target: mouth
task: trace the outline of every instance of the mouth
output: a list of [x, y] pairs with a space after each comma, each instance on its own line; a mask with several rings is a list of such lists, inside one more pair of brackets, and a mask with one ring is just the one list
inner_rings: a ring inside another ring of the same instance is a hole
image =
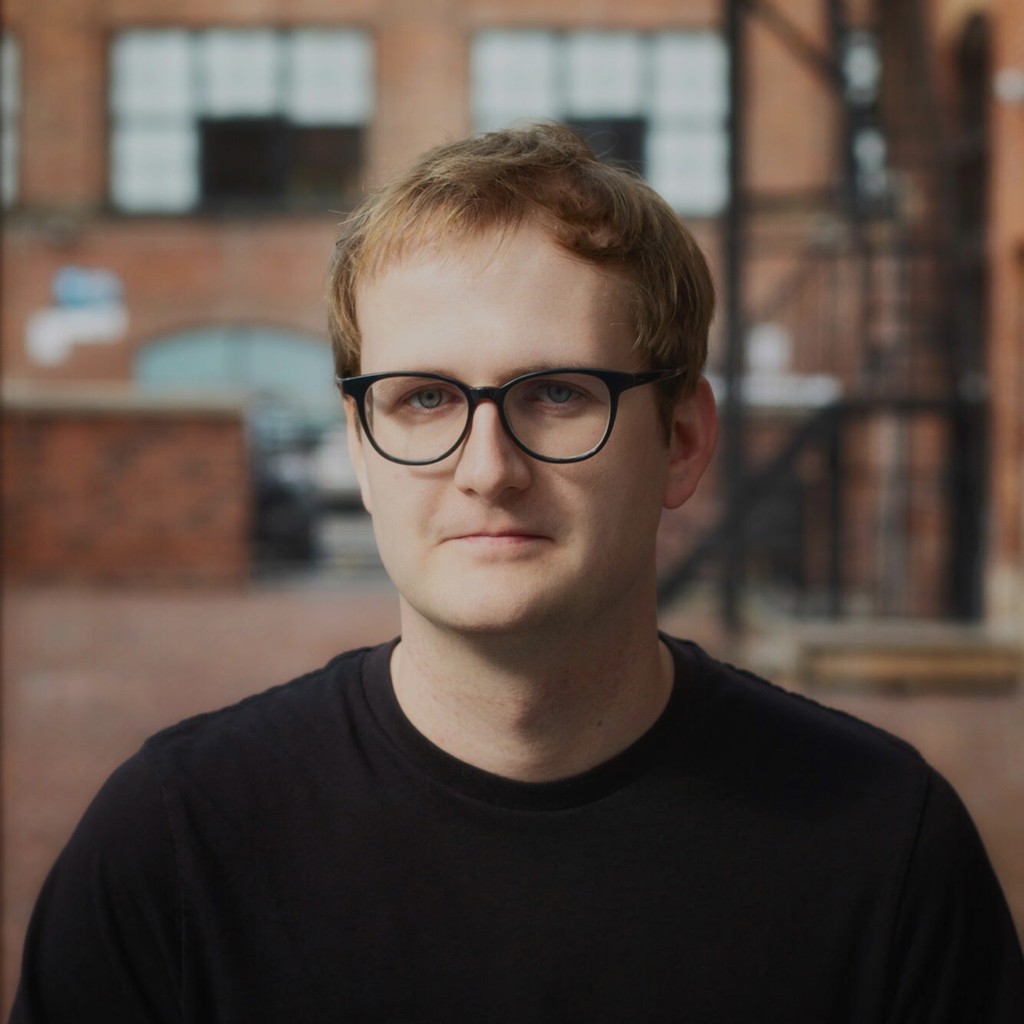
[[453, 541], [498, 546], [510, 546], [548, 540], [547, 536], [517, 529], [507, 530], [489, 530], [469, 531], [444, 538], [446, 542]]

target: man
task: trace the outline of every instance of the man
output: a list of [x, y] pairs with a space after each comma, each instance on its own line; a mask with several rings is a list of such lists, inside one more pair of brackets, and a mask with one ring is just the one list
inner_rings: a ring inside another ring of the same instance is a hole
[[350, 652], [300, 680], [157, 734], [103, 788], [45, 885], [28, 937], [16, 1021], [783, 1021], [1019, 1021], [1024, 1019], [1024, 965], [1005, 902], [968, 815], [948, 786], [907, 745], [862, 723], [776, 689], [657, 631], [654, 550], [659, 513], [690, 498], [715, 448], [715, 409], [702, 369], [714, 294], [704, 257], [668, 207], [634, 176], [602, 164], [564, 127], [538, 126], [442, 146], [366, 202], [340, 241], [331, 275], [331, 322], [354, 462], [385, 565], [401, 596], [401, 639], [381, 647]]

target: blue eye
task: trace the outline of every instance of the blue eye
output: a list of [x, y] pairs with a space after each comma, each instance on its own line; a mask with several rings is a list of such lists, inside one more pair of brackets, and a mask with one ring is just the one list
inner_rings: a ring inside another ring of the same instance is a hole
[[442, 405], [445, 399], [445, 394], [441, 389], [434, 388], [430, 389], [423, 389], [410, 396], [409, 400], [410, 404], [425, 410], [430, 410], [435, 409]]
[[555, 404], [563, 404], [571, 400], [574, 394], [574, 389], [562, 382], [553, 381], [551, 382], [545, 382], [542, 386], [543, 397], [547, 400]]

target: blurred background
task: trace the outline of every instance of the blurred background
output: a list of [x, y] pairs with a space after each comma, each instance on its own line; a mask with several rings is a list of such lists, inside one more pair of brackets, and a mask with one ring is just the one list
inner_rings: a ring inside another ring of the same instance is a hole
[[710, 255], [722, 296], [709, 369], [725, 425], [719, 455], [697, 498], [664, 520], [659, 549], [663, 624], [822, 702], [852, 711], [912, 741], [959, 789], [977, 822], [1024, 931], [1024, 510], [1024, 8], [1015, 0], [418, 0], [5, 0], [2, 17], [2, 101], [3, 1006], [10, 1001], [26, 920], [44, 875], [101, 780], [154, 729], [301, 674], [340, 650], [393, 636], [398, 616], [348, 462], [325, 325], [324, 273], [339, 226], [361, 195], [431, 144], [532, 117], [571, 123], [602, 156], [632, 165], [684, 216]]

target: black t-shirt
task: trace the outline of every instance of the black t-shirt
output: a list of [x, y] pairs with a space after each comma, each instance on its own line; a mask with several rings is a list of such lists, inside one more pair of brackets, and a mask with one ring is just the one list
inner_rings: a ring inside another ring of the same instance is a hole
[[1024, 964], [1009, 913], [975, 830], [953, 790], [902, 740], [715, 661], [691, 644], [671, 640], [677, 680], [669, 705], [654, 726], [620, 756], [574, 779], [540, 784], [514, 782], [461, 763], [430, 743], [404, 717], [390, 684], [389, 645], [342, 654], [317, 673], [159, 733], [111, 777], [90, 807], [43, 888], [30, 929], [13, 1020], [19, 1022], [526, 1022], [987, 1022], [1024, 1022]]

